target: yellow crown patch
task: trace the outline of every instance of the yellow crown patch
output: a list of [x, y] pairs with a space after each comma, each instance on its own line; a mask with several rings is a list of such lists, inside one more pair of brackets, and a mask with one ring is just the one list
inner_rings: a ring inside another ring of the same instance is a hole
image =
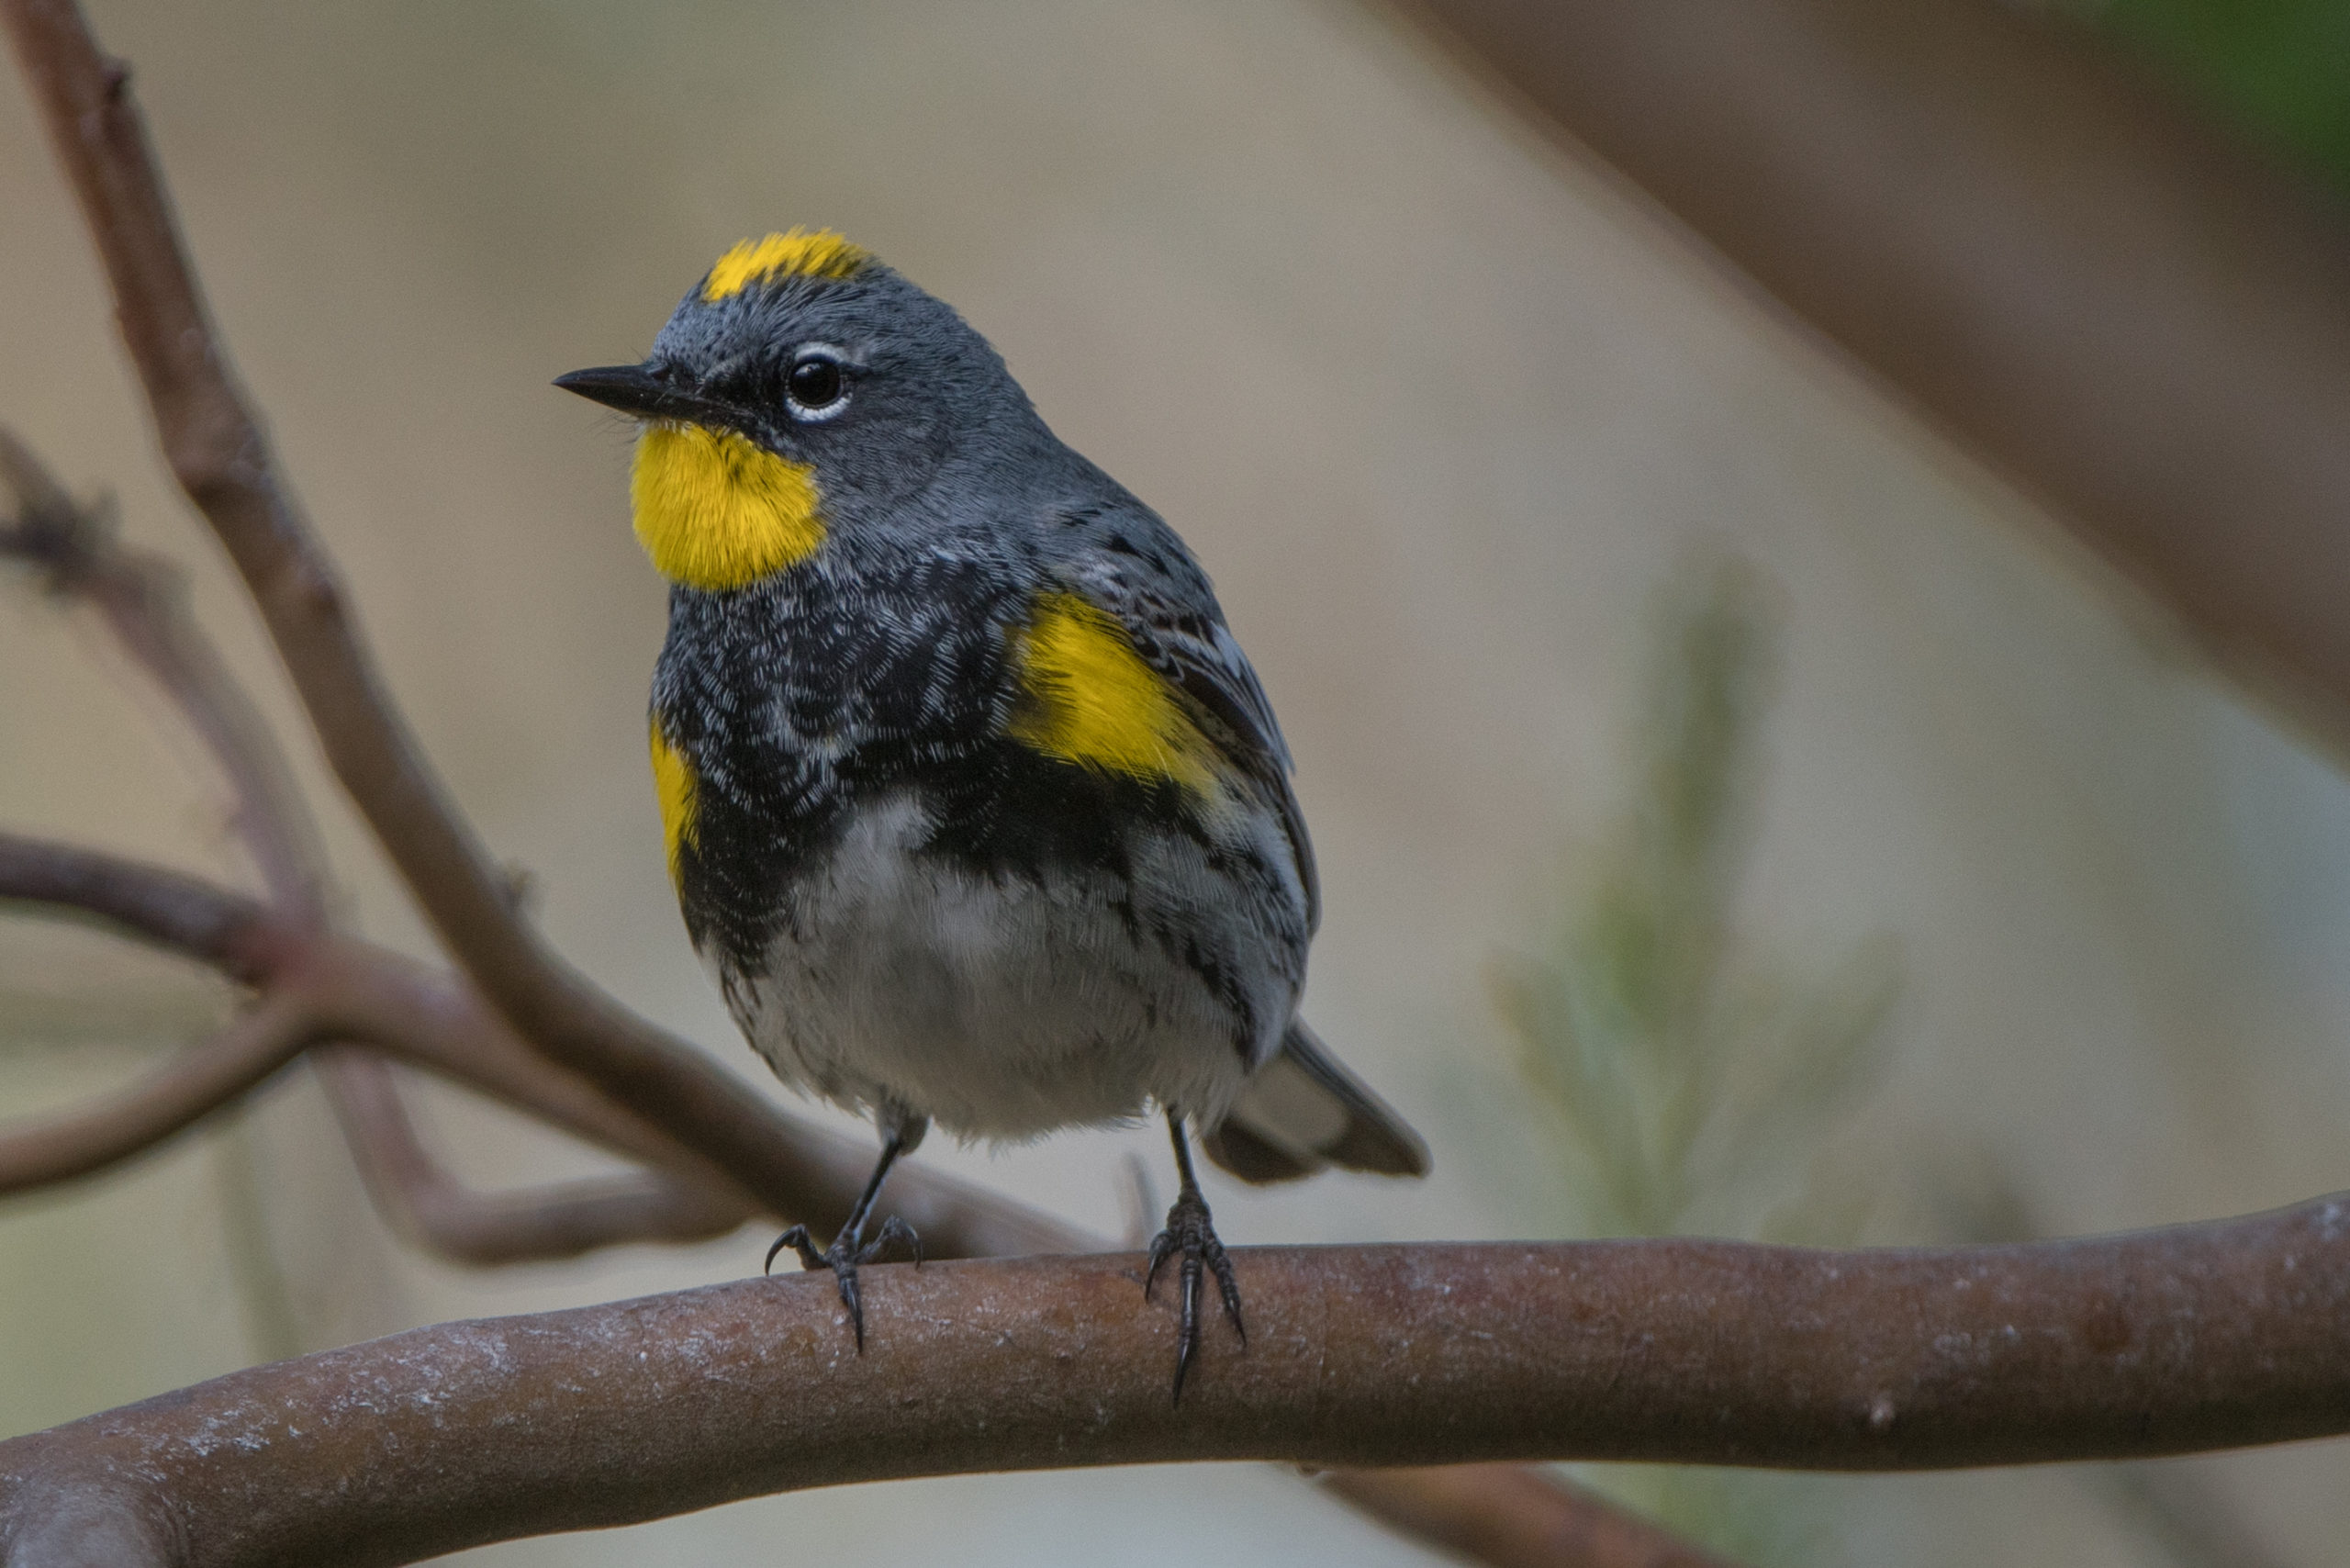
[[796, 227], [784, 233], [772, 233], [758, 241], [742, 240], [722, 255], [712, 266], [700, 290], [703, 301], [713, 303], [739, 293], [754, 283], [794, 275], [835, 279], [853, 275], [870, 260], [869, 253], [833, 230], [809, 230]]

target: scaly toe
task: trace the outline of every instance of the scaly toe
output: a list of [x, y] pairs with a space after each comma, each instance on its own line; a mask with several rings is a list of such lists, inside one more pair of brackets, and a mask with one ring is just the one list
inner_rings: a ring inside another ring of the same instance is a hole
[[1195, 1192], [1186, 1192], [1169, 1212], [1166, 1227], [1152, 1241], [1147, 1260], [1145, 1295], [1149, 1300], [1160, 1268], [1180, 1253], [1178, 1347], [1172, 1394], [1178, 1403], [1201, 1337], [1198, 1304], [1203, 1273], [1213, 1272], [1226, 1313], [1245, 1348], [1247, 1332], [1241, 1317], [1239, 1294], [1232, 1265], [1214, 1230], [1209, 1208]]
[[834, 1275], [839, 1297], [847, 1311], [858, 1355], [864, 1353], [865, 1335], [858, 1272], [860, 1265], [873, 1260], [891, 1242], [906, 1243], [919, 1266], [923, 1255], [919, 1237], [902, 1218], [891, 1215], [870, 1242], [860, 1243], [846, 1236], [836, 1238], [832, 1247], [819, 1253], [804, 1226], [795, 1226], [782, 1234], [769, 1249], [765, 1266], [770, 1272], [775, 1258], [789, 1247], [799, 1254], [803, 1270], [827, 1269]]
[[893, 1242], [902, 1243], [911, 1254], [912, 1262], [919, 1268], [923, 1260], [923, 1249], [919, 1235], [910, 1224], [901, 1217], [893, 1215], [885, 1220], [875, 1238], [858, 1251], [856, 1260], [861, 1263], [873, 1260]]

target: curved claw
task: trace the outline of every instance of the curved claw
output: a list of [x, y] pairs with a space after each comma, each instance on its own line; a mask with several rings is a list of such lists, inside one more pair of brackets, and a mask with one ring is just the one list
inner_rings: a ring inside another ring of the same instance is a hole
[[1153, 1239], [1148, 1249], [1144, 1290], [1146, 1302], [1151, 1300], [1157, 1277], [1167, 1260], [1177, 1249], [1178, 1244], [1171, 1229], [1162, 1229]]
[[856, 1260], [860, 1263], [872, 1260], [893, 1241], [903, 1243], [912, 1254], [912, 1260], [918, 1269], [923, 1261], [923, 1249], [919, 1235], [910, 1224], [900, 1216], [892, 1215], [885, 1220], [875, 1238], [859, 1250]]
[[1178, 1403], [1201, 1336], [1198, 1305], [1203, 1274], [1213, 1271], [1224, 1307], [1244, 1349], [1247, 1341], [1237, 1282], [1226, 1250], [1214, 1232], [1209, 1208], [1195, 1192], [1185, 1192], [1169, 1212], [1167, 1226], [1150, 1243], [1144, 1284], [1146, 1300], [1151, 1299], [1158, 1273], [1168, 1260], [1181, 1252], [1178, 1350], [1171, 1398]]
[[774, 1260], [789, 1246], [799, 1253], [803, 1270], [816, 1268], [822, 1260], [822, 1257], [813, 1248], [811, 1235], [805, 1225], [795, 1225], [782, 1233], [769, 1248], [763, 1261], [763, 1274], [771, 1274]]
[[860, 1289], [856, 1276], [859, 1266], [875, 1259], [892, 1241], [907, 1244], [917, 1266], [923, 1260], [920, 1237], [902, 1217], [890, 1215], [869, 1243], [845, 1233], [836, 1238], [832, 1247], [819, 1253], [805, 1226], [795, 1225], [779, 1236], [767, 1251], [762, 1272], [771, 1272], [773, 1260], [788, 1247], [798, 1252], [803, 1270], [828, 1269], [834, 1274], [839, 1296], [848, 1313], [858, 1355], [863, 1353], [865, 1338]]
[[1223, 1306], [1243, 1349], [1247, 1346], [1247, 1333], [1241, 1312], [1240, 1300], [1234, 1271], [1222, 1245], [1213, 1238], [1207, 1262], [1215, 1276]]

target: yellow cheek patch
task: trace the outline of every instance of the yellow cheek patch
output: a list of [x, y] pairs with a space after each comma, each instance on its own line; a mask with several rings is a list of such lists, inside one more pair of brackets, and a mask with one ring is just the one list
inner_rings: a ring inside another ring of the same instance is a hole
[[653, 425], [642, 432], [635, 454], [631, 490], [636, 535], [659, 572], [670, 580], [711, 592], [739, 588], [808, 556], [825, 536], [812, 468], [768, 453], [737, 433], [698, 426]]
[[1052, 593], [1038, 599], [1029, 623], [1018, 633], [1013, 650], [1022, 690], [1007, 729], [1014, 740], [1062, 760], [1147, 781], [1169, 780], [1204, 795], [1214, 780], [1211, 745], [1188, 718], [1166, 683], [1136, 653], [1123, 629], [1112, 617], [1073, 593]]
[[667, 742], [655, 718], [650, 731], [651, 761], [663, 828], [668, 867], [673, 884], [678, 884], [681, 846], [697, 846], [698, 781], [691, 762]]
[[711, 304], [739, 293], [754, 283], [791, 275], [834, 279], [850, 277], [869, 261], [869, 253], [834, 231], [793, 229], [782, 234], [771, 233], [760, 241], [740, 241], [715, 262], [702, 286], [701, 299]]

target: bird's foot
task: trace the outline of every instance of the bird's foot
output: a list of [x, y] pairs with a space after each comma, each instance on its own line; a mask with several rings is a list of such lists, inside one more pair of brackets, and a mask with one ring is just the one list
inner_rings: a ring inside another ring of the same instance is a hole
[[788, 1247], [796, 1251], [804, 1270], [828, 1269], [834, 1274], [841, 1300], [847, 1310], [859, 1355], [863, 1353], [865, 1335], [857, 1272], [860, 1265], [874, 1260], [894, 1240], [905, 1243], [918, 1267], [923, 1259], [919, 1236], [905, 1220], [893, 1215], [886, 1219], [871, 1240], [866, 1242], [855, 1231], [844, 1231], [828, 1249], [818, 1251], [805, 1225], [795, 1225], [779, 1236], [768, 1250], [762, 1271], [771, 1272], [773, 1261]]
[[1181, 1290], [1178, 1351], [1171, 1394], [1177, 1403], [1200, 1338], [1199, 1294], [1203, 1271], [1214, 1272], [1225, 1310], [1245, 1349], [1246, 1334], [1233, 1267], [1214, 1228], [1210, 1210], [1195, 1188], [1183, 1192], [1168, 1213], [1166, 1226], [1149, 1245], [1144, 1294], [1148, 1301], [1162, 1264], [1180, 1252], [1179, 1279]]

